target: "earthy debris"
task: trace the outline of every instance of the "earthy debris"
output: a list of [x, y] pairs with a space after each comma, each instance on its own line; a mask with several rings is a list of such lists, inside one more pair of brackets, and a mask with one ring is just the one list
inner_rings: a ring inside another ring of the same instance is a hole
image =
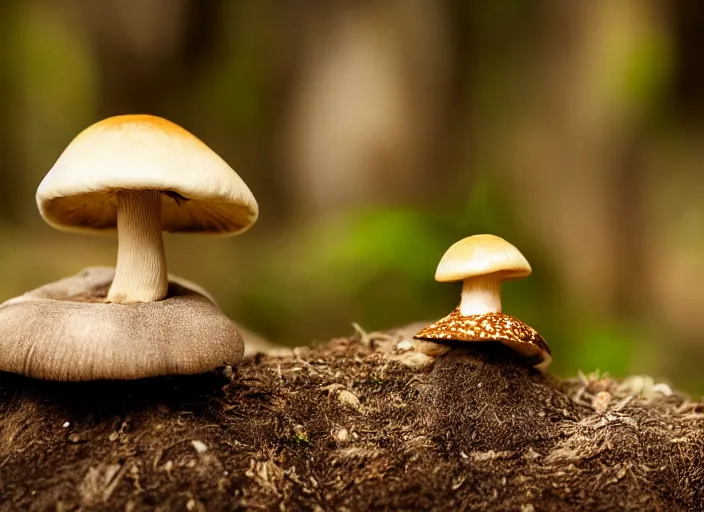
[[667, 510], [704, 510], [704, 406], [647, 379], [620, 382], [594, 374], [563, 382], [528, 367], [502, 344], [455, 346], [439, 358], [423, 354], [425, 365], [403, 365], [398, 357], [418, 352], [402, 340], [358, 332], [356, 337], [335, 339], [323, 347], [299, 347], [287, 355], [258, 354], [247, 357], [228, 379], [221, 374], [124, 382], [51, 383], [0, 373], [0, 510], [288, 510], [352, 511], [383, 510]]

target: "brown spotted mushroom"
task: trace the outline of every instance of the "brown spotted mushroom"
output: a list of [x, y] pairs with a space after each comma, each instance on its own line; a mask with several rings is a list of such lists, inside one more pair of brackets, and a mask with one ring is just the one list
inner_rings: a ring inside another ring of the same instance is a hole
[[528, 363], [542, 370], [551, 363], [550, 349], [540, 334], [520, 320], [501, 312], [501, 285], [503, 281], [523, 278], [531, 274], [531, 267], [523, 255], [511, 244], [497, 236], [485, 234], [471, 236], [456, 243], [443, 255], [436, 272], [435, 279], [440, 282], [463, 281], [462, 295], [459, 306], [447, 316], [427, 326], [415, 335], [414, 339], [440, 343], [452, 341], [467, 342], [500, 342], [524, 356]]
[[189, 132], [165, 119], [143, 114], [112, 117], [88, 127], [69, 144], [37, 189], [37, 203], [44, 220], [58, 229], [101, 233], [117, 228], [118, 252], [116, 269], [90, 268], [74, 276], [46, 285], [0, 305], [0, 370], [51, 380], [80, 381], [103, 379], [131, 379], [164, 375], [201, 373], [240, 361], [243, 353], [243, 340], [234, 323], [226, 317], [203, 288], [168, 275], [161, 231], [233, 235], [247, 230], [257, 219], [258, 207], [255, 198], [240, 177], [219, 156]]

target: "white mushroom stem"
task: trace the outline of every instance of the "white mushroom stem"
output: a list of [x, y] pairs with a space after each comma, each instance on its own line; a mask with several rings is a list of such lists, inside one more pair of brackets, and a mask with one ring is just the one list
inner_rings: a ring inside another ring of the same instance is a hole
[[165, 255], [162, 236], [160, 191], [131, 191], [125, 190], [118, 192], [117, 205], [118, 251], [115, 277], [108, 293], [107, 301], [117, 303], [151, 302], [163, 299], [167, 293], [168, 281]]
[[462, 316], [480, 315], [495, 312], [501, 312], [502, 308], [501, 303], [501, 285], [502, 281], [497, 273], [469, 278], [464, 280], [460, 304], [460, 312]]

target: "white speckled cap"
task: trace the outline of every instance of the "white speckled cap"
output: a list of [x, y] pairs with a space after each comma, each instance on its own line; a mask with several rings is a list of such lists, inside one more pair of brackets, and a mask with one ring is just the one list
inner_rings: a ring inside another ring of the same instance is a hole
[[517, 248], [502, 238], [494, 235], [483, 234], [471, 236], [457, 242], [450, 247], [443, 256], [437, 268], [435, 279], [440, 282], [449, 282], [460, 281], [472, 277], [496, 273], [500, 274], [502, 279], [506, 280], [517, 279], [528, 276], [532, 271], [529, 263]]
[[87, 128], [72, 141], [38, 187], [36, 198], [41, 215], [51, 225], [59, 229], [97, 231], [114, 228], [116, 224], [117, 199], [116, 194], [119, 190], [151, 190], [162, 191], [162, 229], [173, 232], [199, 232], [219, 234], [236, 234], [246, 230], [257, 220], [258, 205], [247, 185], [227, 163], [195, 136], [179, 126], [162, 118], [146, 115], [126, 115], [108, 118]]

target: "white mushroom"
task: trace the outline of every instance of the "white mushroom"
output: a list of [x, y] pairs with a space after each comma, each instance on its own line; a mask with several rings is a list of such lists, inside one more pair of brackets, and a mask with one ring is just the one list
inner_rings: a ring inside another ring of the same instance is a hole
[[37, 204], [44, 219], [55, 228], [67, 230], [101, 231], [117, 227], [119, 244], [115, 278], [108, 293], [107, 301], [120, 303], [149, 302], [163, 299], [167, 292], [167, 270], [161, 231], [236, 234], [248, 229], [256, 220], [259, 211], [256, 200], [242, 179], [216, 154], [197, 138], [182, 128], [162, 118], [145, 115], [129, 115], [109, 118], [87, 128], [70, 143], [41, 183], [37, 192]]
[[515, 246], [495, 235], [484, 234], [468, 237], [452, 245], [446, 252], [439, 263], [435, 277], [437, 282], [447, 282], [464, 281], [459, 309], [462, 316], [478, 315], [502, 311], [501, 302], [501, 285], [503, 281], [522, 278], [531, 274], [531, 268], [528, 262]]

